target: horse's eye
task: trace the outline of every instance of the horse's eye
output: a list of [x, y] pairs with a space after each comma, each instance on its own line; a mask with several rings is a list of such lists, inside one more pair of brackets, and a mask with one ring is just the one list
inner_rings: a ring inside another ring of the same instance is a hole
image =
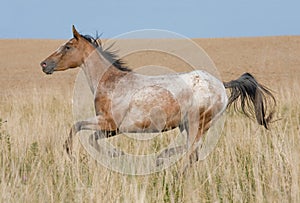
[[71, 47], [67, 45], [65, 48], [66, 50], [70, 50], [71, 48]]

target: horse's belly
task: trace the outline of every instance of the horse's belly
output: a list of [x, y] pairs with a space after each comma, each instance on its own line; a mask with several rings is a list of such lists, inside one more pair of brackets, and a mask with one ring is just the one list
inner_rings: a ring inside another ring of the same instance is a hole
[[170, 129], [178, 126], [181, 120], [181, 107], [178, 101], [172, 93], [165, 88], [157, 85], [152, 85], [154, 86], [149, 86], [142, 89], [138, 90], [134, 93], [130, 102], [129, 107], [120, 125], [119, 129], [124, 132], [158, 132], [162, 131], [166, 129]]

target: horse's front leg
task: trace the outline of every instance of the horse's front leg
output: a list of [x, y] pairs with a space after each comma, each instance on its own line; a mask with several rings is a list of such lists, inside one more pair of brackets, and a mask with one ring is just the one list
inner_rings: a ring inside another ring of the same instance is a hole
[[116, 131], [110, 132], [112, 131], [106, 132], [108, 131], [100, 131], [98, 130], [96, 131], [92, 134], [90, 135], [89, 140], [90, 141], [88, 141], [91, 146], [98, 151], [100, 151], [100, 147], [97, 140], [106, 138], [116, 135]]
[[115, 124], [106, 120], [103, 116], [99, 115], [99, 116], [85, 120], [86, 121], [79, 121], [75, 123], [72, 127], [70, 131], [69, 136], [65, 142], [64, 147], [68, 154], [71, 155], [72, 153], [73, 142], [73, 138], [79, 131], [84, 130], [93, 130], [100, 131], [109, 129], [109, 130], [113, 131], [115, 127]]
[[[117, 132], [110, 132], [104, 131], [106, 132], [101, 131], [97, 131], [90, 135], [89, 139], [89, 143], [96, 151], [101, 152], [101, 149], [99, 144], [98, 141], [100, 139], [111, 137], [116, 135]], [[124, 152], [115, 148], [111, 148], [107, 151], [106, 151], [108, 156], [111, 157], [118, 157], [125, 154]]]
[[79, 121], [74, 124], [73, 125], [71, 128], [69, 135], [69, 136], [65, 142], [64, 147], [69, 155], [71, 155], [73, 150], [73, 138], [79, 131], [84, 130], [101, 130], [98, 121], [98, 117], [90, 119], [83, 121]]

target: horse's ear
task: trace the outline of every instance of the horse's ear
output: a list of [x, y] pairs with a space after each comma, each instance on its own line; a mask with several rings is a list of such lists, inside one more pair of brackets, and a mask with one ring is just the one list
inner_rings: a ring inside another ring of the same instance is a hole
[[76, 29], [74, 25], [73, 24], [72, 29], [74, 38], [78, 40], [80, 36], [80, 35]]

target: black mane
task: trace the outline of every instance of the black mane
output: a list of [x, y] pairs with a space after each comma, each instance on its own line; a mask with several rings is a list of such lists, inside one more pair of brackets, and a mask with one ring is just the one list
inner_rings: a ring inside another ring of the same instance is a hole
[[126, 65], [124, 61], [117, 56], [115, 51], [111, 51], [112, 46], [107, 47], [109, 48], [103, 49], [100, 39], [98, 35], [94, 38], [92, 36], [88, 35], [81, 35], [81, 36], [93, 45], [110, 63], [120, 70], [130, 72], [131, 70]]

